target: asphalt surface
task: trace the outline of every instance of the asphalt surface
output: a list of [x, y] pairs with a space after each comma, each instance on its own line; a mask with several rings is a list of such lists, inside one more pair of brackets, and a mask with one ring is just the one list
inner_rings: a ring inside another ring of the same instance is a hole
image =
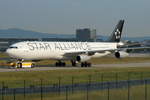
[[95, 67], [121, 67], [119, 68], [126, 67], [150, 67], [150, 62], [142, 62], [140, 63], [129, 63], [115, 64], [105, 64], [93, 65]]
[[44, 65], [32, 68], [26, 68], [18, 69], [12, 68], [5, 66], [0, 66], [0, 72], [10, 72], [25, 71], [39, 71], [54, 70], [65, 70], [63, 69], [68, 70], [72, 69], [70, 70], [75, 69], [92, 69], [96, 68], [94, 69], [99, 68], [111, 68], [115, 67], [113, 68], [117, 67], [121, 68], [130, 67], [150, 67], [150, 62], [143, 62], [139, 63], [128, 63], [114, 64], [102, 64], [92, 65], [92, 67], [86, 67], [88, 68], [84, 67], [79, 67], [81, 66], [75, 67], [68, 66], [64, 67], [59, 67]]

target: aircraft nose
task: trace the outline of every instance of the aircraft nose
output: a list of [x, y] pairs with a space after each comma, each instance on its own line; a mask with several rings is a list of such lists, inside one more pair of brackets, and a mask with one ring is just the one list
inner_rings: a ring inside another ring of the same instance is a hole
[[10, 57], [15, 58], [16, 58], [17, 54], [18, 51], [11, 49], [8, 48], [6, 51], [6, 55], [7, 53]]
[[10, 55], [12, 54], [12, 50], [8, 49], [7, 48], [6, 52], [9, 56]]

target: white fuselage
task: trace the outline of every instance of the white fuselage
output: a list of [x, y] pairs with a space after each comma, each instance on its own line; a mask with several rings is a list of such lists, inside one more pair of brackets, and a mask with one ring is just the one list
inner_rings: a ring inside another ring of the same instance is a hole
[[79, 52], [83, 52], [87, 53], [93, 51], [96, 55], [96, 53], [100, 55], [99, 51], [103, 51], [105, 53], [102, 54], [102, 56], [106, 56], [104, 55], [103, 54], [108, 54], [108, 52], [105, 52], [104, 51], [116, 50], [117, 48], [117, 43], [101, 42], [49, 42], [35, 41], [31, 42], [27, 41], [29, 42], [19, 42], [12, 45], [7, 49], [6, 53], [12, 57], [14, 58], [28, 60], [33, 60], [50, 59], [55, 59], [59, 60], [68, 59], [73, 59], [73, 57], [69, 57], [65, 56], [64, 55], [68, 53], [71, 54], [71, 53], [74, 54], [74, 53], [77, 54]]

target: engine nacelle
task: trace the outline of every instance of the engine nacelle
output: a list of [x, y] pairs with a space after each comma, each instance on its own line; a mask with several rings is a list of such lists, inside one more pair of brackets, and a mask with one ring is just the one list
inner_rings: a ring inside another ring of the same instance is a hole
[[91, 59], [91, 57], [87, 55], [80, 55], [76, 57], [76, 61], [80, 62], [89, 61], [87, 60]]
[[129, 54], [127, 52], [123, 51], [118, 51], [116, 52], [115, 53], [115, 57], [117, 58], [121, 58], [129, 56]]

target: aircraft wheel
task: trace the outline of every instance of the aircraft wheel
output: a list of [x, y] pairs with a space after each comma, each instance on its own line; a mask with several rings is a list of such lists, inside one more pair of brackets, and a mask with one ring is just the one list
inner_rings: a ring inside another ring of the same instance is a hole
[[85, 67], [88, 67], [88, 63], [86, 62], [84, 63]]
[[34, 68], [35, 66], [36, 65], [32, 63], [31, 68]]
[[62, 61], [61, 66], [66, 66], [66, 64], [67, 63], [63, 62]]
[[77, 66], [76, 65], [76, 61], [71, 61], [73, 67]]
[[87, 63], [86, 62], [82, 62], [81, 65], [81, 67], [87, 67]]
[[87, 66], [90, 67], [91, 67], [91, 63], [87, 63]]
[[84, 67], [85, 66], [83, 62], [81, 63], [81, 67]]
[[81, 67], [91, 67], [91, 63], [86, 62], [82, 62], [81, 65]]
[[17, 63], [17, 68], [22, 68], [22, 63]]
[[62, 62], [58, 61], [60, 62], [55, 62], [58, 64], [55, 64], [59, 67], [62, 66]]
[[56, 62], [55, 65], [56, 67], [59, 66], [58, 62]]
[[59, 62], [61, 61], [55, 63], [55, 65], [56, 67], [61, 66], [59, 67], [63, 66], [66, 66], [66, 63], [64, 62]]

